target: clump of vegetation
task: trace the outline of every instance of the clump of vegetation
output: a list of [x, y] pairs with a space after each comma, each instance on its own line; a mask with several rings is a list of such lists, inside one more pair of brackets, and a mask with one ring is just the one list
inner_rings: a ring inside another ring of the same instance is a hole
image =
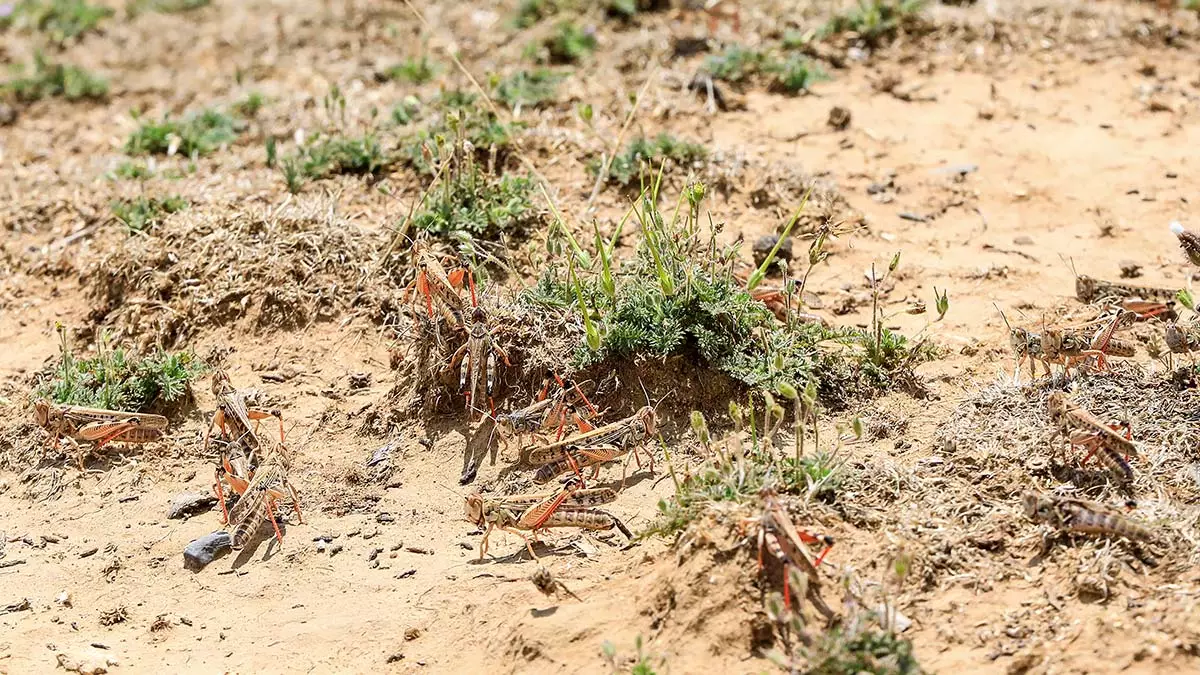
[[892, 631], [885, 631], [862, 619], [849, 626], [837, 626], [821, 634], [812, 647], [803, 649], [804, 661], [809, 664], [805, 672], [815, 675], [841, 675], [863, 673], [875, 673], [881, 675], [919, 675], [923, 672], [914, 654], [911, 641], [899, 637]]
[[[106, 81], [75, 66], [51, 63], [39, 52], [34, 55], [33, 72], [28, 76], [18, 76], [0, 86], [0, 91], [9, 92], [17, 101], [30, 102], [52, 97], [62, 97], [69, 101], [88, 100], [101, 100], [107, 95], [108, 86]], [[23, 74], [23, 69], [18, 67], [17, 72]]]
[[94, 358], [77, 358], [69, 348], [65, 328], [59, 325], [61, 360], [49, 377], [35, 388], [35, 394], [59, 404], [101, 408], [134, 412], [146, 411], [161, 403], [172, 403], [186, 396], [191, 381], [206, 370], [204, 364], [189, 352], [168, 352], [161, 350], [143, 356], [127, 352], [122, 348], [109, 348], [102, 337]]
[[189, 202], [177, 195], [162, 197], [141, 197], [130, 200], [119, 200], [112, 203], [111, 207], [114, 216], [123, 223], [132, 231], [143, 232], [160, 225], [168, 215], [184, 210], [189, 206]]
[[290, 156], [279, 161], [289, 192], [298, 193], [306, 181], [319, 179], [338, 174], [361, 175], [376, 177], [391, 164], [391, 159], [374, 135], [368, 134], [359, 137], [332, 136], [314, 138]]
[[772, 85], [777, 90], [791, 94], [796, 94], [807, 92], [814, 83], [830, 79], [825, 71], [810, 59], [800, 54], [793, 54], [783, 61], [775, 61], [768, 64], [766, 71], [773, 74], [775, 79]]
[[540, 21], [556, 13], [560, 10], [559, 6], [562, 0], [521, 0], [512, 21], [514, 28], [523, 29], [531, 27]]
[[919, 18], [919, 14], [926, 4], [926, 0], [860, 0], [856, 6], [843, 13], [835, 15], [822, 28], [820, 32], [821, 37], [839, 34], [850, 34], [867, 45], [874, 47], [892, 40], [899, 31], [913, 26]]
[[402, 101], [396, 104], [392, 109], [390, 117], [393, 123], [397, 125], [402, 126], [409, 124], [415, 120], [421, 108], [420, 100], [415, 97], [410, 95], [405, 97]]
[[105, 6], [88, 4], [85, 0], [21, 0], [10, 6], [9, 14], [0, 17], [0, 31], [10, 27], [26, 28], [46, 33], [56, 42], [63, 42], [77, 37], [96, 29], [100, 22], [114, 14], [113, 10]]
[[430, 81], [436, 76], [439, 69], [436, 63], [430, 60], [424, 53], [421, 57], [408, 59], [385, 70], [382, 74], [389, 79], [420, 85]]
[[594, 51], [597, 46], [597, 41], [592, 31], [581, 28], [573, 22], [564, 22], [559, 24], [556, 30], [542, 45], [549, 61], [555, 64], [572, 64], [579, 63]]
[[[597, 259], [583, 251], [560, 222], [553, 225], [547, 244], [557, 239], [570, 242], [567, 273], [552, 265], [537, 285], [523, 296], [528, 303], [576, 308], [587, 330], [587, 345], [581, 345], [576, 359], [583, 366], [611, 359], [645, 358], [655, 360], [682, 353], [697, 353], [709, 366], [752, 388], [771, 390], [808, 382], [824, 396], [841, 401], [850, 397], [870, 395], [911, 379], [911, 367], [932, 357], [935, 351], [923, 341], [915, 345], [882, 325], [880, 316], [870, 330], [851, 328], [830, 329], [813, 322], [778, 322], [772, 312], [749, 292], [760, 282], [773, 258], [769, 258], [743, 283], [729, 271], [737, 250], [718, 247], [714, 233], [700, 237], [700, 212], [705, 193], [704, 185], [687, 186], [669, 219], [657, 207], [661, 176], [640, 195], [611, 239], [596, 238]], [[623, 226], [632, 217], [642, 229], [636, 257], [614, 268], [612, 253]], [[824, 246], [830, 231], [824, 228], [814, 240], [809, 253], [810, 266], [825, 260]], [[800, 216], [799, 210], [781, 237], [785, 239]], [[789, 290], [792, 297], [802, 297], [803, 286]], [[550, 249], [566, 249], [560, 243]]]
[[[638, 634], [635, 641], [636, 656], [629, 659], [622, 659], [619, 655], [616, 647], [611, 641], [605, 641], [601, 647], [602, 655], [614, 674], [620, 672], [627, 672], [631, 675], [656, 675], [655, 665], [661, 668], [667, 665], [665, 657], [659, 656], [655, 658], [645, 652], [642, 635]], [[625, 663], [631, 663], [626, 668]]]
[[259, 92], [255, 91], [249, 93], [246, 97], [234, 103], [231, 107], [232, 111], [238, 116], [244, 118], [252, 118], [256, 116], [266, 104], [267, 100], [265, 96]]
[[489, 173], [502, 166], [512, 145], [514, 133], [523, 126], [519, 123], [505, 124], [489, 112], [473, 108], [474, 96], [462, 93], [447, 92], [442, 95], [440, 115], [426, 128], [412, 135], [401, 144], [400, 155], [404, 161], [421, 173], [430, 175], [434, 173], [439, 150], [450, 139], [457, 138], [460, 145], [468, 145], [479, 160], [490, 164]]
[[759, 72], [767, 60], [766, 55], [758, 50], [747, 48], [737, 44], [732, 44], [725, 49], [723, 53], [710, 55], [705, 59], [704, 70], [714, 79], [732, 82], [739, 82]]
[[[214, 109], [207, 109], [179, 120], [165, 116], [159, 121], [145, 121], [131, 134], [124, 147], [125, 153], [130, 155], [177, 154], [193, 157], [209, 154], [222, 146], [235, 141], [245, 125], [241, 120]], [[135, 120], [140, 118], [135, 114]]]
[[496, 241], [502, 236], [521, 236], [541, 219], [531, 199], [535, 183], [529, 177], [506, 174], [495, 180], [476, 165], [464, 172], [455, 172], [432, 191], [427, 200], [427, 207], [415, 216], [414, 225], [437, 236], [461, 240], [468, 238]]
[[496, 98], [513, 108], [528, 106], [535, 107], [556, 97], [558, 86], [566, 76], [546, 68], [539, 68], [532, 71], [521, 70], [500, 81], [495, 88]]
[[126, 6], [127, 15], [134, 17], [144, 12], [151, 12], [168, 14], [188, 12], [211, 5], [211, 0], [130, 0]]
[[753, 77], [764, 74], [771, 76], [771, 87], [779, 91], [795, 94], [807, 91], [813, 83], [828, 79], [827, 74], [816, 64], [802, 54], [792, 54], [782, 59], [775, 55], [733, 44], [722, 53], [711, 55], [705, 61], [704, 69], [714, 79], [737, 83], [745, 82]]
[[[609, 163], [607, 182], [625, 187], [629, 185], [647, 169], [655, 170], [667, 159], [677, 165], [686, 167], [707, 158], [708, 152], [704, 146], [678, 139], [665, 132], [652, 139], [641, 137], [632, 140], [623, 152], [616, 155]], [[596, 160], [588, 164], [589, 171], [594, 175], [598, 174], [603, 168], [600, 161]]]
[[153, 176], [154, 172], [148, 163], [125, 161], [118, 165], [114, 171], [108, 177], [111, 179], [136, 180], [144, 180]]

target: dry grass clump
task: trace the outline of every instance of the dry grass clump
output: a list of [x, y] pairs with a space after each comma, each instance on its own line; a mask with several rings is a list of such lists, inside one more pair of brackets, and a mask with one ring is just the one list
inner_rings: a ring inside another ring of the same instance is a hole
[[156, 229], [155, 236], [131, 238], [90, 266], [84, 276], [100, 304], [99, 316], [121, 336], [137, 337], [145, 343], [167, 346], [177, 344], [203, 326], [221, 326], [247, 318], [254, 327], [264, 329], [293, 329], [350, 312], [359, 312], [383, 321], [401, 284], [399, 276], [408, 267], [376, 263], [387, 242], [387, 232], [365, 230], [348, 220], [324, 199], [293, 201], [281, 206], [236, 215], [211, 209], [198, 209], [178, 215]]

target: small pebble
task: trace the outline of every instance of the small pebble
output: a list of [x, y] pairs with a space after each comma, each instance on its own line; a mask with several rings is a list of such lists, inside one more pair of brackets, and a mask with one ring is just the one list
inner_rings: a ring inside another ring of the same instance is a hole
[[184, 564], [185, 568], [195, 571], [201, 570], [215, 559], [231, 549], [231, 537], [227, 532], [219, 531], [202, 537], [192, 542], [184, 549]]
[[841, 106], [834, 106], [830, 109], [827, 121], [828, 125], [834, 129], [840, 131], [844, 130], [849, 127], [852, 117], [849, 109]]
[[331, 557], [342, 551], [344, 547], [340, 544], [334, 544], [329, 548], [329, 552]]
[[168, 519], [177, 519], [207, 511], [218, 502], [216, 497], [210, 494], [190, 493], [184, 493], [173, 498], [170, 504], [167, 515]]

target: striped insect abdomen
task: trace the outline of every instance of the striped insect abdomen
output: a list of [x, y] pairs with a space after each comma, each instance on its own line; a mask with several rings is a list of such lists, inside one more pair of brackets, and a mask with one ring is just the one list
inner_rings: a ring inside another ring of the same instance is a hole
[[1083, 533], [1094, 534], [1102, 534], [1122, 536], [1132, 540], [1139, 540], [1148, 541], [1154, 538], [1152, 533], [1145, 527], [1119, 515], [1093, 511], [1076, 504], [1066, 504], [1061, 507], [1070, 512], [1071, 517], [1068, 526], [1071, 530]]

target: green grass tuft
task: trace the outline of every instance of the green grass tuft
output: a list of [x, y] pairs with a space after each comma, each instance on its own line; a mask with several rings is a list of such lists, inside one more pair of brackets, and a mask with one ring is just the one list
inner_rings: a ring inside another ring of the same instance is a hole
[[559, 24], [554, 34], [545, 41], [542, 46], [545, 50], [550, 62], [556, 64], [575, 64], [580, 62], [596, 50], [597, 44], [595, 36], [588, 30], [581, 28], [576, 24], [568, 21]]
[[267, 100], [265, 96], [259, 92], [256, 91], [248, 93], [246, 97], [234, 103], [231, 107], [232, 111], [239, 117], [244, 118], [254, 118], [265, 107]]
[[160, 350], [145, 356], [130, 353], [121, 348], [109, 348], [102, 339], [95, 357], [82, 359], [75, 356], [67, 346], [64, 329], [60, 328], [62, 338], [61, 359], [50, 377], [35, 388], [35, 394], [59, 404], [92, 407], [131, 412], [146, 412], [158, 404], [176, 402], [187, 394], [190, 382], [205, 370], [205, 365], [189, 352], [170, 353]]
[[[107, 82], [78, 67], [52, 63], [46, 60], [40, 52], [34, 55], [33, 72], [29, 77], [18, 76], [0, 86], [0, 91], [10, 93], [17, 101], [30, 102], [53, 97], [62, 97], [69, 101], [90, 100], [103, 100], [108, 92]], [[21, 73], [23, 69], [18, 68], [16, 72]]]
[[414, 226], [437, 236], [460, 240], [467, 237], [494, 241], [502, 237], [521, 237], [541, 219], [532, 201], [535, 183], [527, 177], [507, 173], [496, 180], [474, 164], [467, 172], [454, 172], [456, 175], [433, 189], [427, 199], [426, 208], [414, 217]]
[[532, 71], [519, 71], [500, 81], [495, 88], [496, 98], [510, 107], [536, 107], [543, 103], [553, 100], [557, 95], [558, 86], [567, 75], [544, 68], [539, 68]]
[[141, 13], [150, 12], [168, 14], [190, 12], [210, 5], [212, 0], [130, 0], [126, 6], [126, 12], [131, 17], [135, 17]]
[[744, 47], [736, 43], [727, 47], [723, 53], [710, 55], [704, 60], [704, 69], [713, 79], [731, 82], [740, 82], [760, 72], [767, 60], [766, 55], [761, 51]]
[[770, 62], [764, 70], [774, 75], [773, 88], [791, 94], [796, 94], [807, 92], [814, 83], [828, 80], [829, 76], [822, 68], [810, 59], [802, 55], [793, 54], [783, 61]]
[[819, 31], [821, 38], [837, 34], [851, 33], [868, 45], [874, 47], [892, 40], [899, 31], [915, 23], [927, 0], [860, 0], [856, 6], [831, 18]]
[[421, 102], [415, 97], [410, 95], [405, 97], [402, 101], [396, 104], [392, 109], [390, 117], [392, 122], [399, 126], [404, 126], [413, 122], [417, 117], [421, 109]]
[[184, 210], [189, 207], [189, 202], [178, 196], [168, 196], [166, 197], [140, 197], [136, 199], [114, 201], [111, 206], [114, 217], [124, 223], [131, 231], [144, 232], [161, 224], [168, 215]]
[[333, 175], [344, 174], [377, 177], [391, 165], [392, 161], [375, 136], [368, 134], [357, 138], [338, 136], [315, 138], [294, 153], [279, 162], [288, 188], [293, 194], [298, 193], [305, 181], [321, 179]]
[[194, 157], [208, 154], [236, 140], [244, 124], [241, 120], [214, 109], [207, 109], [179, 120], [174, 120], [166, 115], [160, 122], [145, 121], [131, 134], [124, 147], [125, 153], [131, 155], [167, 154], [174, 147], [176, 153], [188, 157]]
[[481, 161], [490, 163], [495, 162], [497, 168], [501, 168], [512, 145], [513, 134], [524, 126], [518, 122], [510, 124], [500, 121], [489, 112], [473, 108], [474, 96], [446, 91], [439, 102], [442, 109], [440, 115], [430, 126], [413, 134], [403, 141], [399, 153], [402, 160], [423, 174], [430, 175], [434, 174], [437, 159], [442, 152], [451, 152], [446, 140], [457, 138], [460, 143], [468, 142], [474, 150], [475, 156]]
[[439, 71], [437, 64], [429, 59], [427, 55], [423, 55], [419, 58], [411, 58], [387, 69], [383, 73], [385, 77], [394, 80], [419, 85], [431, 81]]
[[[678, 139], [663, 132], [655, 138], [651, 139], [640, 137], [631, 141], [626, 148], [611, 161], [607, 181], [621, 186], [628, 186], [646, 170], [656, 171], [663, 160], [670, 160], [677, 165], [685, 167], [707, 158], [708, 152], [704, 146]], [[587, 165], [590, 172], [595, 176], [602, 166], [597, 159]]]
[[96, 29], [103, 20], [113, 15], [113, 10], [105, 6], [88, 4], [85, 0], [21, 0], [12, 5], [9, 15], [0, 18], [0, 31], [12, 27], [30, 29], [45, 33], [55, 42], [64, 42], [80, 36]]

